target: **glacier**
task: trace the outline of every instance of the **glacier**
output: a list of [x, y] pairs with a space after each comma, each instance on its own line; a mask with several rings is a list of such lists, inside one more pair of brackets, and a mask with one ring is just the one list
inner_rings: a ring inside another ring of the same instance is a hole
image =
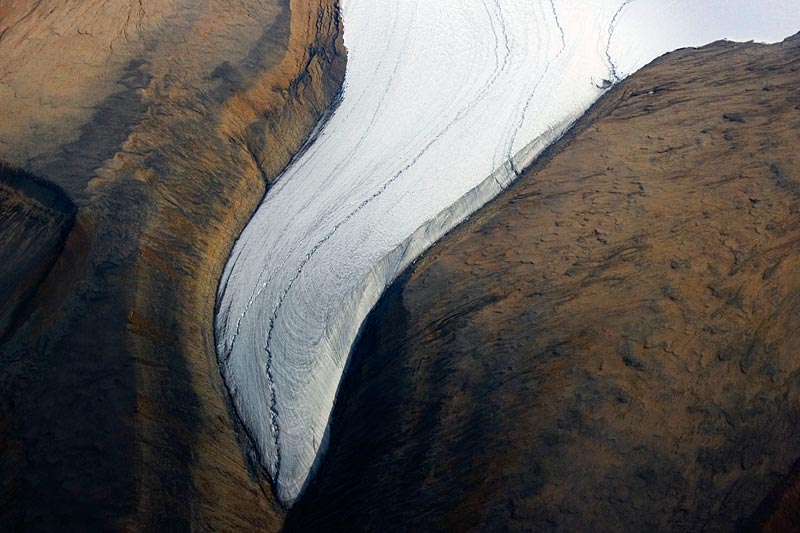
[[251, 438], [280, 502], [289, 507], [302, 493], [324, 451], [337, 390], [362, 323], [387, 286], [429, 246], [506, 187], [543, 150], [562, 135], [608, 87], [667, 51], [726, 38], [774, 42], [800, 29], [800, 9], [795, 0], [758, 2], [706, 0], [341, 0], [348, 65], [340, 103], [309, 146], [284, 171], [238, 239], [220, 280], [215, 328], [219, 365], [236, 411]]

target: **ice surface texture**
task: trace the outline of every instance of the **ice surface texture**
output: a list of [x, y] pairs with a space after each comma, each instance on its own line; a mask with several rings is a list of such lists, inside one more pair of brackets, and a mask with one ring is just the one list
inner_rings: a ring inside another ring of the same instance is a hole
[[697, 45], [725, 37], [777, 40], [799, 29], [800, 18], [795, 1], [748, 2], [680, 0], [342, 0], [348, 63], [342, 102], [309, 149], [291, 165], [269, 193], [236, 244], [221, 281], [216, 329], [220, 365], [237, 411], [253, 440], [281, 501], [290, 506], [303, 489], [323, 448], [337, 389], [361, 324], [388, 284], [422, 251], [496, 194], [582, 114], [602, 92], [606, 80], [614, 82], [660, 54], [680, 46]]

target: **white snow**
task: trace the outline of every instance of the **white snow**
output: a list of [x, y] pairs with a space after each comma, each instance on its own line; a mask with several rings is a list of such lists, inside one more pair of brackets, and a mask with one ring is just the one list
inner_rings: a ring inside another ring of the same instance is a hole
[[602, 93], [603, 80], [615, 81], [668, 50], [728, 37], [774, 41], [800, 30], [798, 1], [638, 0], [342, 0], [348, 63], [343, 99], [315, 142], [291, 165], [269, 193], [236, 244], [220, 283], [217, 331], [219, 362], [238, 414], [251, 435], [281, 501], [288, 506], [300, 495], [323, 448], [337, 389], [361, 324], [388, 284], [427, 247], [495, 195], [581, 115]]

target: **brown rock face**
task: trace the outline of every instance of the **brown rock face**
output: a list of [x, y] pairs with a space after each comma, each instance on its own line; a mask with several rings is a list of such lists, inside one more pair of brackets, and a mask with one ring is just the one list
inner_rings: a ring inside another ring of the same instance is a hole
[[[345, 69], [338, 8], [333, 0], [205, 1], [44, 1], [0, 5], [0, 159], [65, 189], [77, 213], [61, 210], [30, 193], [32, 178], [24, 176], [10, 186], [0, 186], [0, 216], [22, 221], [3, 229], [2, 258], [16, 248], [15, 265], [33, 265], [23, 270], [3, 268], [0, 289], [23, 312], [0, 316], [6, 334], [0, 347], [0, 522], [4, 527], [26, 529], [125, 529], [276, 530], [283, 516], [230, 411], [215, 357], [212, 327], [217, 280], [234, 241], [269, 184], [285, 166], [336, 97]], [[30, 243], [28, 251], [11, 243]]]
[[15, 324], [24, 321], [24, 314], [28, 303], [60, 254], [67, 236], [74, 223], [75, 207], [62, 190], [22, 171], [5, 166], [0, 163], [0, 263], [3, 267], [3, 274], [0, 278], [0, 302], [4, 302], [0, 310], [0, 339], [12, 335]]
[[797, 516], [797, 483], [784, 497], [777, 491], [800, 454], [800, 37], [777, 45], [716, 43], [697, 50], [683, 50], [661, 58], [608, 93], [571, 132], [504, 194], [431, 250], [387, 293], [369, 321], [334, 410], [331, 447], [307, 496], [289, 515], [288, 530], [448, 530], [695, 531], [757, 526], [780, 507], [771, 524], [778, 529]]

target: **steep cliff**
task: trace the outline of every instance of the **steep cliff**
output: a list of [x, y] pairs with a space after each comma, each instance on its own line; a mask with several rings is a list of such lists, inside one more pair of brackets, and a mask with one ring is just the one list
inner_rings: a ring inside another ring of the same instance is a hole
[[[0, 478], [4, 481], [0, 522], [17, 528], [119, 528], [278, 529], [282, 514], [243, 434], [237, 429], [217, 367], [212, 331], [215, 295], [220, 272], [234, 241], [269, 184], [293, 156], [336, 97], [345, 71], [338, 6], [329, 0], [213, 1], [94, 1], [77, 3], [44, 0], [31, 4], [13, 3], [0, 6], [0, 159], [66, 191], [77, 212], [69, 215], [70, 230], [59, 246], [55, 237], [68, 222], [36, 219], [53, 243], [39, 241], [42, 269], [49, 260], [53, 264], [24, 291], [23, 313], [0, 345]], [[5, 242], [29, 239], [31, 229], [23, 224], [4, 230]], [[19, 193], [3, 194], [1, 214], [17, 210]], [[20, 286], [5, 267], [1, 286]]]
[[288, 530], [651, 530], [711, 530], [788, 523], [797, 490], [780, 493], [800, 453], [800, 256], [800, 97], [800, 36], [777, 45], [717, 43], [664, 56], [607, 93], [569, 134], [507, 191], [429, 251], [386, 294], [368, 322], [334, 408], [330, 447], [313, 484], [288, 517]]

